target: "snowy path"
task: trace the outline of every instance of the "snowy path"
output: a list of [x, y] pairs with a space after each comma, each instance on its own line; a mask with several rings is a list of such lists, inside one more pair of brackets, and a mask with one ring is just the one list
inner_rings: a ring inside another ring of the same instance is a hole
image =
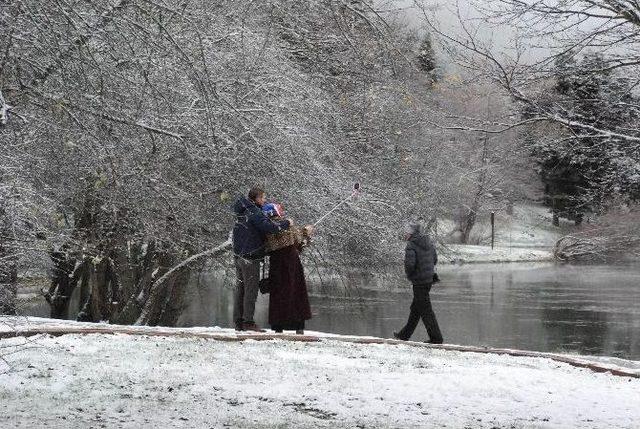
[[[314, 342], [270, 341], [212, 341], [200, 338], [161, 337], [132, 335], [71, 334], [58, 337], [40, 337], [32, 346], [5, 357], [16, 370], [0, 376], [0, 427], [97, 427], [117, 428], [164, 427], [204, 428], [213, 427], [447, 427], [583, 428], [637, 427], [640, 420], [640, 380], [595, 373], [546, 359], [460, 352], [404, 345], [350, 343], [329, 338]], [[0, 341], [0, 352], [30, 340], [19, 337]], [[225, 329], [220, 334], [234, 336]]]
[[84, 323], [72, 321], [33, 317], [0, 317], [0, 339], [18, 336], [32, 336], [46, 334], [57, 336], [71, 334], [121, 334], [176, 337], [236, 342], [250, 340], [264, 341], [275, 340], [283, 340], [301, 342], [313, 342], [330, 340], [355, 343], [405, 345], [416, 347], [442, 349], [451, 351], [468, 352], [487, 354], [508, 354], [512, 356], [544, 358], [582, 368], [587, 368], [597, 372], [604, 372], [618, 376], [640, 378], [640, 361], [630, 361], [617, 358], [567, 355], [514, 349], [479, 347], [450, 344], [434, 345], [418, 342], [410, 342], [374, 337], [341, 335], [314, 331], [306, 331], [306, 335], [302, 336], [291, 333], [277, 334], [272, 331], [264, 333], [236, 332], [232, 329], [213, 327], [176, 328], [120, 325], [114, 325], [103, 323]]

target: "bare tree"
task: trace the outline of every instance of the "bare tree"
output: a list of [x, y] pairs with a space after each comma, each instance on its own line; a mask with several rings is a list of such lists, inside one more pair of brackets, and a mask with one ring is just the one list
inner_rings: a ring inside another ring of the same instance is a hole
[[[24, 240], [15, 249], [50, 255], [50, 285], [44, 292], [53, 316], [121, 323], [174, 324], [184, 305], [184, 286], [192, 271], [201, 268], [204, 256], [222, 255], [216, 249], [226, 240], [232, 219], [229, 209], [233, 197], [255, 183], [262, 183], [289, 206], [292, 216], [311, 221], [358, 179], [366, 180], [367, 198], [327, 222], [321, 242], [333, 257], [348, 255], [354, 263], [368, 263], [384, 251], [379, 239], [396, 228], [399, 212], [379, 213], [376, 204], [388, 204], [398, 189], [389, 185], [387, 171], [397, 162], [391, 158], [399, 131], [410, 128], [427, 103], [428, 85], [412, 94], [420, 85], [413, 77], [430, 80], [416, 65], [419, 40], [411, 39], [392, 15], [384, 18], [366, 1], [328, 0], [307, 3], [191, 0], [184, 2], [134, 0], [113, 2], [9, 1], [0, 11], [0, 83], [7, 120], [0, 132], [1, 145], [12, 149], [2, 160], [3, 178], [27, 190], [11, 197], [19, 206], [36, 208], [25, 211]], [[74, 294], [78, 296], [79, 307], [70, 308]], [[421, 101], [407, 104], [407, 95]]]
[[[382, 269], [401, 246], [396, 237], [400, 222], [408, 218], [448, 216], [463, 207], [459, 228], [467, 242], [478, 217], [517, 198], [523, 164], [528, 162], [513, 127], [513, 92], [503, 84], [501, 93], [479, 81], [472, 85], [454, 84], [441, 75], [438, 50], [424, 40], [436, 40], [437, 30], [430, 35], [409, 30], [401, 14], [367, 1], [321, 0], [308, 2], [202, 1], [136, 0], [80, 2], [23, 0], [6, 2], [0, 10], [0, 119], [0, 181], [8, 231], [1, 249], [18, 269], [48, 259], [49, 283], [42, 293], [50, 304], [52, 317], [156, 325], [174, 325], [185, 304], [186, 281], [212, 257], [228, 263], [226, 238], [234, 218], [229, 210], [235, 196], [259, 182], [300, 222], [311, 222], [351, 191], [354, 180], [363, 183], [363, 195], [323, 223], [312, 255], [326, 263]], [[536, 117], [523, 123], [540, 122]]]
[[[459, 5], [457, 11], [458, 24], [447, 28], [438, 25], [435, 15], [420, 2], [415, 4], [423, 14], [426, 26], [434, 33], [445, 50], [451, 54], [462, 73], [470, 79], [490, 81], [511, 99], [512, 116], [490, 121], [475, 115], [475, 125], [458, 119], [447, 127], [495, 134], [514, 129], [521, 129], [519, 138], [530, 150], [544, 180], [550, 180], [545, 171], [552, 171], [551, 175], [572, 184], [566, 190], [548, 189], [547, 198], [554, 211], [555, 223], [560, 214], [571, 217], [580, 225], [585, 212], [602, 213], [615, 201], [622, 201], [621, 196], [625, 196], [627, 202], [637, 200], [639, 193], [640, 128], [638, 119], [640, 112], [637, 89], [640, 66], [637, 47], [640, 42], [639, 9], [637, 3], [616, 1], [525, 2], [518, 0], [476, 2], [472, 11], [464, 16]], [[485, 35], [496, 29], [510, 36], [494, 41]], [[560, 202], [573, 199], [570, 204]]]

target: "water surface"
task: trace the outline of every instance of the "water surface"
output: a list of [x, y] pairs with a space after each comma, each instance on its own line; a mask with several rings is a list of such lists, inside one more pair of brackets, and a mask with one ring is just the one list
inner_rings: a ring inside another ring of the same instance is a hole
[[[595, 265], [583, 266], [544, 264], [531, 265], [511, 264], [441, 267], [440, 274], [443, 281], [433, 287], [431, 295], [434, 309], [446, 342], [467, 345], [517, 348], [544, 351], [614, 356], [640, 360], [640, 268], [633, 265]], [[312, 278], [310, 284], [313, 318], [307, 325], [308, 329], [335, 333], [389, 337], [405, 323], [412, 296], [409, 285], [400, 274], [382, 278], [356, 273], [341, 281]], [[191, 287], [191, 301], [179, 323], [184, 326], [231, 326], [233, 279], [216, 274], [204, 274]], [[266, 327], [268, 296], [260, 296], [258, 304], [256, 321]], [[421, 323], [411, 339], [421, 341], [428, 337]]]
[[[640, 265], [616, 265], [494, 264], [490, 265], [445, 266], [440, 268], [441, 283], [434, 286], [431, 295], [433, 306], [446, 342], [467, 345], [500, 347], [618, 357], [640, 360]], [[313, 319], [308, 322], [306, 329], [343, 334], [389, 337], [405, 323], [412, 297], [410, 286], [400, 272], [382, 277], [364, 273], [350, 273], [339, 280], [323, 275], [321, 282], [312, 267], [309, 282]], [[188, 288], [188, 306], [179, 322], [180, 326], [232, 326], [232, 303], [233, 276], [210, 272], [193, 279]], [[37, 297], [22, 309], [21, 314], [48, 317], [49, 309], [43, 298]], [[259, 324], [267, 326], [268, 296], [259, 296], [256, 319]], [[427, 339], [426, 331], [421, 323], [411, 339], [419, 341]]]

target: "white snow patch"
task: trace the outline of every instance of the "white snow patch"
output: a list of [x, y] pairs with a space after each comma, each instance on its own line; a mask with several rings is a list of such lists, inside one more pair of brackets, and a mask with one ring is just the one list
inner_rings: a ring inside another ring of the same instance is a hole
[[[400, 345], [356, 344], [326, 338], [320, 342], [306, 343], [277, 340], [265, 341], [225, 342], [188, 338], [90, 334], [39, 338], [37, 348], [23, 349], [5, 358], [17, 371], [0, 375], [0, 427], [116, 427], [121, 428], [160, 427], [395, 427], [438, 427], [633, 428], [640, 419], [640, 380], [596, 373], [545, 359], [457, 352]], [[215, 328], [192, 328], [179, 331], [198, 330], [235, 335], [232, 331]], [[24, 338], [2, 340], [2, 346], [19, 345]], [[53, 323], [45, 318], [26, 323]], [[60, 325], [81, 325], [61, 320]], [[143, 328], [150, 330], [167, 330], [171, 328]]]
[[[515, 205], [513, 215], [508, 215], [503, 212], [496, 212], [494, 250], [490, 245], [491, 229], [488, 215], [480, 218], [474, 228], [472, 235], [482, 237], [481, 244], [475, 245], [448, 244], [439, 250], [441, 263], [492, 263], [515, 262], [541, 262], [554, 260], [552, 251], [557, 240], [575, 229], [573, 223], [561, 217], [559, 227], [552, 226], [552, 214], [548, 208], [534, 204]], [[443, 235], [455, 228], [454, 222], [449, 219], [440, 219], [438, 227]]]
[[531, 248], [523, 248], [495, 247], [492, 250], [490, 246], [460, 245], [448, 245], [453, 252], [452, 254], [441, 257], [442, 262], [459, 263], [491, 263], [514, 262], [545, 262], [554, 260], [552, 250]]

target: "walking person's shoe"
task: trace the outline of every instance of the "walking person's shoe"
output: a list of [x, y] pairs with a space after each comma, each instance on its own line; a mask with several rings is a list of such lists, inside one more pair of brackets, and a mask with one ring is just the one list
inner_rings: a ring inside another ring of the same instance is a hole
[[398, 340], [404, 341], [408, 341], [408, 338], [401, 336], [399, 332], [395, 332], [394, 330], [393, 335], [393, 337]]
[[427, 343], [432, 344], [443, 344], [443, 340], [442, 339], [438, 339], [434, 340], [430, 339], [427, 342]]
[[262, 329], [254, 322], [244, 322], [242, 326], [242, 327], [244, 331], [259, 332], [263, 333], [267, 331]]
[[304, 330], [300, 329], [299, 329], [297, 331], [296, 329], [296, 334], [299, 335], [304, 335]]
[[240, 332], [244, 330], [243, 327], [243, 322], [240, 320], [235, 322], [235, 331]]

